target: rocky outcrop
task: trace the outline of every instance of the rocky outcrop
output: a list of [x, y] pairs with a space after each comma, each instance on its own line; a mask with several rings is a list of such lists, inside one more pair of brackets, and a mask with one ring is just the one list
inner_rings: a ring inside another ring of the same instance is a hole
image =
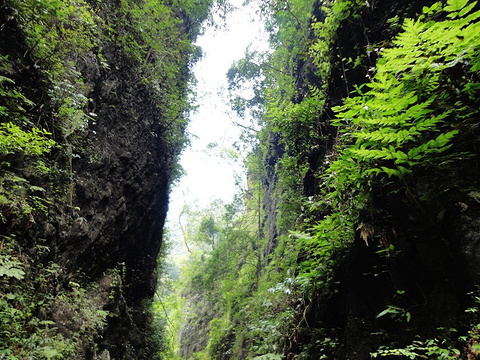
[[[464, 311], [475, 306], [472, 295], [478, 291], [478, 214], [479, 210], [478, 193], [473, 190], [478, 184], [477, 162], [479, 133], [469, 128], [454, 149], [467, 155], [415, 173], [408, 185], [391, 182], [389, 186], [370, 188], [373, 211], [361, 214], [354, 243], [339, 261], [332, 284], [336, 284], [332, 289], [320, 291], [299, 311], [297, 322], [303, 326], [296, 330], [291, 338], [289, 353], [292, 358], [304, 348], [313, 360], [320, 352], [330, 359], [367, 359], [381, 346], [405, 348], [415, 339], [431, 339], [430, 346], [463, 347], [457, 338], [471, 334], [472, 323], [479, 320]], [[373, 2], [368, 6], [364, 6], [357, 15], [342, 22], [337, 31], [333, 54], [333, 67], [328, 89], [328, 106], [323, 117], [318, 120], [319, 126], [328, 129], [329, 107], [339, 105], [354, 87], [367, 81], [368, 68], [375, 64], [378, 48], [388, 45], [396, 32], [391, 19], [415, 18], [427, 4], [423, 2], [402, 2], [386, 0]], [[312, 174], [323, 166], [323, 154], [313, 154], [309, 159]], [[340, 59], [363, 57], [361, 66], [352, 67]], [[315, 178], [306, 177], [305, 189], [315, 189]], [[478, 354], [470, 350], [468, 345], [461, 353], [470, 358], [478, 358]], [[418, 341], [410, 350], [422, 353], [425, 343]], [[335, 141], [328, 141], [324, 145], [331, 153], [334, 149]], [[462, 76], [460, 71], [450, 76]], [[306, 195], [315, 193], [311, 190]]]
[[[91, 101], [89, 106], [97, 115], [95, 124], [91, 126], [88, 151], [73, 162], [75, 173], [75, 198], [74, 205], [80, 209], [72, 227], [61, 236], [59, 249], [65, 266], [72, 270], [79, 268], [94, 278], [101, 278], [103, 273], [121, 263], [125, 265], [124, 295], [126, 303], [138, 315], [133, 317], [130, 323], [126, 314], [120, 314], [119, 324], [110, 324], [105, 342], [115, 337], [113, 357], [119, 359], [121, 354], [128, 354], [129, 349], [124, 346], [131, 335], [132, 327], [138, 330], [145, 326], [142, 320], [143, 300], [152, 298], [156, 283], [155, 271], [157, 264], [157, 256], [162, 243], [162, 235], [168, 204], [168, 194], [174, 162], [179, 149], [171, 149], [165, 140], [165, 131], [162, 127], [162, 109], [157, 106], [157, 94], [145, 85], [139, 84], [138, 69], [124, 64], [121, 69], [106, 70], [89, 77], [94, 90], [90, 95]], [[130, 345], [135, 348], [142, 343], [141, 337], [136, 344]], [[118, 59], [111, 57], [109, 63], [117, 63]], [[90, 63], [89, 67], [95, 66], [98, 70], [98, 64]]]
[[[70, 9], [50, 12], [49, 3], [21, 4], [11, 1], [0, 6], [0, 46], [6, 62], [1, 74], [9, 79], [35, 106], [24, 110], [36, 123], [24, 122], [21, 126], [34, 126], [49, 130], [59, 146], [44, 155], [53, 171], [49, 178], [36, 176], [31, 167], [21, 170], [38, 194], [42, 191], [48, 206], [21, 221], [2, 203], [2, 222], [6, 225], [0, 232], [2, 239], [18, 239], [22, 251], [36, 258], [31, 268], [42, 268], [51, 261], [56, 262], [55, 283], [48, 284], [51, 288], [34, 291], [79, 292], [91, 299], [92, 313], [102, 315], [108, 310], [107, 325], [99, 332], [91, 335], [70, 358], [154, 359], [156, 349], [150, 341], [150, 320], [147, 308], [156, 286], [157, 257], [162, 244], [163, 228], [168, 207], [168, 195], [171, 182], [176, 175], [176, 161], [183, 144], [186, 120], [181, 118], [186, 112], [180, 99], [186, 96], [190, 56], [185, 50], [187, 37], [194, 38], [200, 19], [189, 19], [183, 9], [167, 10], [179, 18], [167, 26], [176, 27], [169, 37], [178, 36], [178, 44], [163, 50], [178, 53], [169, 71], [176, 71], [175, 82], [165, 83], [168, 76], [152, 81], [155, 58], [138, 33], [129, 7], [116, 1], [91, 2], [80, 5], [80, 15]], [[96, 32], [95, 45], [88, 45], [88, 50], [56, 61], [68, 63], [65, 85], [57, 85], [61, 71], [49, 68], [48, 62], [25, 39], [33, 36], [22, 22], [34, 5], [47, 8], [41, 20], [31, 14], [34, 21], [56, 24], [63, 31], [78, 31], [79, 43], [88, 35], [75, 27], [81, 16], [95, 18], [89, 24]], [[52, 300], [51, 318], [57, 323], [60, 332], [66, 337], [85, 330], [71, 318], [79, 316], [74, 307]], [[72, 119], [78, 110], [89, 120], [72, 132], [67, 132], [59, 116], [62, 101], [70, 107]], [[65, 86], [65, 93], [73, 88], [83, 105], [80, 110], [64, 99], [53, 99], [57, 86]], [[65, 25], [54, 16], [65, 16], [67, 10], [72, 12], [72, 25]], [[38, 244], [49, 250], [38, 256]], [[21, 119], [4, 119], [2, 114], [2, 122], [9, 121], [21, 123]], [[9, 165], [19, 157], [10, 156]], [[125, 37], [132, 43], [125, 44]]]

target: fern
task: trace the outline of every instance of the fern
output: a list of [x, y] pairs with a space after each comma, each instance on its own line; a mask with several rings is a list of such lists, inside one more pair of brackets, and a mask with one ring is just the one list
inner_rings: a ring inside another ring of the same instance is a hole
[[[368, 205], [372, 186], [382, 187], [385, 182], [391, 183], [393, 179], [403, 179], [417, 170], [437, 164], [446, 158], [448, 149], [455, 156], [454, 142], [464, 123], [470, 122], [477, 124], [479, 115], [477, 101], [480, 84], [476, 82], [480, 68], [479, 54], [480, 50], [480, 12], [473, 12], [476, 3], [465, 0], [448, 0], [444, 7], [440, 2], [423, 9], [423, 13], [417, 20], [407, 19], [403, 25], [403, 32], [394, 39], [392, 47], [381, 52], [372, 81], [362, 86], [357, 86], [355, 96], [344, 100], [343, 105], [334, 108], [337, 114], [332, 122], [343, 135], [340, 139], [338, 155], [333, 153], [334, 160], [324, 176], [327, 193], [325, 199], [333, 209], [332, 213], [310, 230], [309, 234], [297, 234], [299, 246], [307, 255], [296, 281], [307, 292], [324, 280], [325, 285], [335, 264], [332, 259], [354, 238], [354, 225], [359, 222], [359, 215]], [[449, 73], [453, 68], [466, 74], [459, 83], [449, 79]], [[325, 55], [321, 48], [311, 48], [317, 51], [314, 63], [321, 64]], [[316, 25], [318, 31], [325, 31], [326, 25]], [[431, 21], [432, 16], [442, 21]]]
[[[376, 68], [376, 74], [370, 83], [366, 85], [369, 90], [345, 101], [343, 105], [335, 109], [338, 113], [335, 125], [347, 124], [345, 132], [349, 133], [347, 146], [337, 163], [332, 166], [332, 171], [343, 172], [344, 163], [356, 163], [356, 179], [360, 181], [364, 176], [384, 174], [401, 177], [412, 172], [413, 167], [429, 164], [433, 158], [449, 149], [458, 131], [447, 123], [454, 120], [451, 109], [445, 107], [442, 103], [445, 96], [440, 86], [446, 70], [456, 66], [465, 66], [469, 72], [477, 71], [480, 40], [477, 35], [480, 30], [480, 12], [470, 13], [477, 2], [469, 4], [464, 0], [450, 0], [443, 10], [439, 4], [424, 9], [424, 14], [417, 20], [407, 19], [403, 27], [404, 31], [393, 41], [394, 47], [385, 50]], [[444, 21], [427, 21], [426, 14], [437, 14], [441, 11], [447, 13]], [[467, 91], [471, 86], [457, 91]]]

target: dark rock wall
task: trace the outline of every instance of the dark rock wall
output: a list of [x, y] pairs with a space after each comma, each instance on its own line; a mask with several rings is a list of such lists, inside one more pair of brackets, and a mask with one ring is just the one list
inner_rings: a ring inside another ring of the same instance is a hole
[[[104, 71], [91, 78], [95, 90], [91, 95], [92, 101], [90, 106], [94, 108], [99, 120], [92, 126], [89, 144], [89, 151], [86, 156], [74, 161], [76, 197], [75, 205], [79, 207], [79, 219], [66, 235], [60, 250], [67, 268], [80, 268], [92, 277], [101, 277], [103, 272], [121, 263], [125, 264], [125, 282], [123, 287], [124, 297], [120, 298], [131, 310], [123, 309], [116, 319], [110, 323], [105, 339], [113, 358], [134, 358], [141, 355], [131, 352], [145, 341], [141, 334], [145, 323], [142, 300], [152, 298], [156, 282], [155, 271], [168, 204], [168, 193], [175, 153], [165, 142], [161, 125], [162, 113], [156, 105], [156, 94], [144, 85], [140, 85], [136, 69], [125, 67], [119, 70]], [[119, 308], [112, 303], [114, 313]], [[137, 337], [131, 336], [138, 332]], [[112, 64], [117, 60], [112, 58]], [[132, 312], [130, 319], [128, 311]]]
[[[156, 262], [156, 258], [161, 242], [162, 229], [166, 214], [168, 199], [168, 189], [175, 155], [164, 141], [161, 124], [162, 117], [161, 110], [156, 107], [156, 94], [144, 85], [138, 85], [137, 68], [106, 71], [91, 79], [95, 90], [91, 95], [92, 100], [90, 105], [97, 115], [98, 120], [91, 128], [87, 153], [79, 159], [74, 159], [74, 167], [76, 175], [76, 205], [80, 208], [79, 215], [83, 220], [66, 236], [72, 239], [61, 251], [66, 259], [72, 255], [77, 258], [77, 264], [90, 274], [98, 276], [108, 268], [114, 267], [118, 262], [125, 262], [128, 268], [143, 268], [146, 273], [151, 274]], [[141, 295], [152, 294], [153, 288], [145, 275], [139, 274], [138, 288], [131, 292], [137, 294], [141, 288]]]
[[[477, 193], [473, 191], [478, 185], [478, 131], [469, 131], [456, 146], [456, 151], [467, 151], [473, 156], [419, 173], [404, 191], [394, 191], [397, 184], [387, 189], [371, 189], [373, 205], [377, 212], [376, 217], [369, 214], [361, 216], [362, 225], [371, 226], [372, 237], [366, 242], [359, 230], [353, 245], [341, 260], [335, 274], [333, 289], [318, 293], [299, 315], [298, 322], [301, 326], [295, 330], [287, 353], [291, 356], [305, 349], [309, 359], [317, 359], [320, 353], [326, 355], [328, 359], [370, 359], [372, 353], [383, 344], [395, 344], [400, 348], [411, 343], [412, 339], [456, 338], [447, 329], [456, 329], [458, 336], [467, 334], [471, 327], [472, 318], [464, 310], [473, 306], [471, 292], [478, 291], [480, 263], [478, 253], [480, 243], [478, 218], [480, 209]], [[322, 117], [318, 119], [318, 127], [328, 134], [328, 139], [321, 146], [325, 151], [310, 154], [309, 159], [311, 169], [304, 180], [305, 195], [313, 195], [319, 184], [313, 174], [323, 166], [325, 155], [335, 150], [335, 129], [329, 126], [331, 115], [328, 108], [341, 104], [341, 99], [347, 96], [354, 86], [367, 82], [368, 69], [375, 64], [377, 57], [375, 48], [387, 45], [397, 31], [387, 20], [393, 18], [416, 17], [423, 7], [434, 2], [380, 0], [363, 7], [356, 17], [345, 20], [338, 29], [332, 60], [333, 67], [328, 89], [328, 106]], [[298, 85], [301, 93], [304, 83], [319, 81], [308, 69], [309, 63], [304, 63]], [[404, 309], [403, 319], [394, 320], [392, 316], [376, 317], [390, 305]], [[354, 68], [339, 59], [363, 56], [362, 65]], [[392, 244], [395, 248], [385, 252], [385, 244]], [[468, 359], [478, 358], [478, 354], [470, 353]]]
[[100, 347], [108, 349], [113, 359], [135, 359], [150, 358], [145, 345], [149, 318], [145, 311], [145, 300], [152, 298], [156, 283], [157, 258], [162, 242], [162, 233], [168, 207], [168, 195], [179, 148], [167, 143], [163, 112], [158, 93], [142, 82], [140, 66], [132, 64], [114, 49], [105, 48], [103, 54], [111, 66], [107, 70], [95, 59], [86, 59], [82, 67], [91, 88], [89, 110], [97, 114], [95, 123], [91, 124], [85, 153], [72, 161], [75, 172], [75, 186], [74, 207], [78, 207], [76, 218], [72, 227], [60, 234], [59, 252], [66, 267], [72, 271], [79, 268], [93, 278], [101, 278], [106, 270], [124, 264], [124, 283], [112, 302], [107, 307], [115, 315], [109, 322]]
[[[109, 33], [112, 29], [103, 28], [101, 48], [94, 48], [90, 53], [71, 59], [83, 80], [88, 104], [84, 111], [93, 114], [86, 131], [73, 134], [67, 141], [55, 128], [52, 102], [48, 94], [53, 85], [38, 69], [28, 50], [21, 25], [13, 15], [15, 10], [0, 2], [0, 47], [3, 54], [9, 54], [11, 74], [7, 74], [37, 106], [31, 109], [45, 128], [52, 129], [54, 138], [64, 147], [62, 151], [54, 150], [49, 156], [59, 171], [49, 194], [49, 214], [38, 215], [36, 222], [24, 223], [9, 219], [6, 228], [0, 230], [0, 235], [15, 234], [21, 239], [24, 252], [32, 252], [41, 239], [52, 251], [42, 259], [44, 263], [53, 260], [60, 265], [58, 288], [65, 286], [79, 274], [86, 283], [100, 283], [99, 291], [105, 301], [104, 308], [111, 312], [104, 333], [96, 340], [99, 344], [95, 351], [80, 352], [88, 359], [101, 355], [114, 359], [152, 359], [148, 339], [149, 316], [146, 310], [146, 301], [152, 298], [155, 291], [157, 259], [162, 242], [162, 233], [168, 207], [169, 188], [176, 169], [176, 161], [183, 145], [183, 128], [179, 126], [172, 130], [166, 119], [167, 105], [152, 84], [145, 80], [144, 63], [132, 60]], [[185, 56], [179, 73], [176, 95], [186, 95], [189, 56]], [[93, 1], [92, 5], [105, 20], [119, 5], [114, 1], [105, 1], [100, 5]], [[114, 284], [112, 271], [118, 271], [120, 275]]]

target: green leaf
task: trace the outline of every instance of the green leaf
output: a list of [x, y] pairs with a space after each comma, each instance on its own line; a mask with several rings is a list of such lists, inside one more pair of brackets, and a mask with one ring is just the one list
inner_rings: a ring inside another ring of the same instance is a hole
[[0, 256], [0, 276], [4, 276], [14, 278], [18, 280], [22, 280], [25, 276], [25, 272], [23, 269], [23, 264], [15, 258], [13, 258], [9, 259], [3, 256]]
[[4, 82], [15, 84], [14, 80], [7, 77], [3, 76], [0, 75], [0, 84]]
[[475, 6], [477, 2], [473, 2], [467, 6], [465, 7], [461, 10], [460, 11], [458, 15], [461, 17], [462, 17], [469, 13]]
[[480, 353], [480, 344], [476, 343], [478, 344], [472, 344], [472, 347], [471, 345], [472, 350], [478, 353]]
[[391, 309], [389, 308], [388, 308], [384, 310], [375, 316], [377, 317], [375, 318], [379, 318], [386, 315], [391, 313]]
[[467, 4], [469, 0], [448, 0], [447, 3], [447, 4], [444, 9], [449, 12], [454, 12], [462, 10]]
[[47, 359], [53, 359], [58, 357], [62, 354], [58, 350], [49, 346], [47, 346], [40, 349], [40, 355]]

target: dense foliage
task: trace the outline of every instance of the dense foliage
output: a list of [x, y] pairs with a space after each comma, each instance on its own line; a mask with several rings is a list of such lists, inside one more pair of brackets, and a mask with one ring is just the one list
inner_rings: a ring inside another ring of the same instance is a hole
[[[199, 57], [199, 50], [192, 44], [208, 14], [212, 2], [141, 0], [137, 1], [79, 0], [5, 0], [0, 11], [0, 258], [0, 359], [60, 359], [109, 358], [109, 346], [116, 340], [105, 335], [119, 316], [131, 316], [131, 299], [125, 299], [128, 269], [120, 254], [103, 273], [97, 274], [81, 269], [82, 245], [75, 244], [75, 236], [84, 235], [90, 219], [83, 215], [91, 204], [79, 201], [77, 168], [98, 164], [99, 172], [121, 154], [114, 154], [105, 141], [98, 142], [98, 132], [108, 126], [104, 108], [119, 114], [116, 118], [118, 125], [135, 115], [135, 103], [128, 112], [122, 111], [120, 101], [132, 89], [140, 86], [155, 102], [141, 106], [154, 108], [157, 126], [147, 131], [170, 151], [163, 155], [166, 187], [178, 175], [177, 158], [186, 140], [185, 131], [190, 106], [188, 102], [190, 76], [189, 65]], [[157, 343], [149, 338], [149, 329], [144, 329], [140, 341], [144, 346], [137, 353], [137, 358], [153, 358], [158, 355]], [[113, 79], [112, 72], [123, 73], [122, 86]], [[118, 356], [129, 356], [127, 351], [113, 347]], [[131, 135], [143, 123], [137, 123], [128, 129]], [[116, 104], [110, 101], [112, 91], [116, 92]], [[139, 102], [148, 97], [138, 93], [136, 98]], [[136, 79], [131, 79], [126, 72], [135, 71]], [[141, 308], [148, 314], [148, 304]]]
[[[453, 301], [440, 310], [435, 306], [439, 295], [434, 292], [446, 284], [430, 275], [438, 288], [427, 293], [415, 275], [405, 281], [410, 269], [398, 270], [404, 264], [424, 270], [404, 256], [418, 256], [419, 248], [431, 246], [422, 261], [433, 264], [443, 243], [448, 243], [450, 256], [455, 257], [459, 244], [451, 242], [434, 229], [457, 225], [445, 222], [446, 213], [461, 202], [463, 211], [476, 208], [476, 176], [473, 170], [478, 148], [480, 45], [478, 34], [480, 13], [476, 1], [452, 0], [414, 7], [392, 2], [389, 14], [381, 13], [381, 30], [363, 20], [384, 8], [380, 2], [341, 0], [324, 2], [321, 10], [316, 4], [292, 1], [263, 3], [271, 32], [272, 54], [247, 53], [244, 59], [235, 62], [227, 75], [231, 83], [232, 107], [241, 114], [251, 111], [261, 125], [255, 148], [246, 161], [249, 183], [233, 215], [226, 209], [222, 221], [216, 223], [218, 234], [216, 249], [199, 249], [185, 268], [179, 292], [183, 298], [184, 319], [177, 318], [177, 328], [183, 322], [177, 354], [186, 359], [364, 359], [380, 356], [441, 359], [478, 357], [478, 325], [476, 297], [474, 280], [458, 290], [463, 306]], [[237, 89], [251, 85], [257, 86], [251, 98], [240, 98]], [[364, 43], [351, 44], [352, 26]], [[439, 311], [451, 311], [449, 306], [456, 306], [453, 314], [437, 319]], [[435, 184], [439, 189], [424, 189]]]
[[[451, 0], [421, 2], [336, 0], [326, 1], [275, 0], [261, 2], [260, 9], [270, 35], [271, 52], [249, 51], [228, 70], [232, 108], [243, 116], [253, 116], [255, 123], [245, 127], [251, 153], [244, 159], [248, 182], [231, 204], [214, 203], [199, 211], [185, 207], [179, 220], [189, 256], [179, 275], [176, 266], [159, 261], [159, 289], [153, 301], [149, 301], [170, 186], [180, 171], [175, 163], [186, 141], [185, 130], [190, 109], [189, 66], [201, 53], [193, 44], [213, 2], [144, 0], [6, 0], [0, 12], [0, 359], [80, 359], [89, 358], [188, 359], [366, 359], [371, 357], [453, 359], [480, 356], [478, 272], [479, 184], [480, 12], [477, 1]], [[250, 88], [249, 97], [242, 97], [241, 89]]]

